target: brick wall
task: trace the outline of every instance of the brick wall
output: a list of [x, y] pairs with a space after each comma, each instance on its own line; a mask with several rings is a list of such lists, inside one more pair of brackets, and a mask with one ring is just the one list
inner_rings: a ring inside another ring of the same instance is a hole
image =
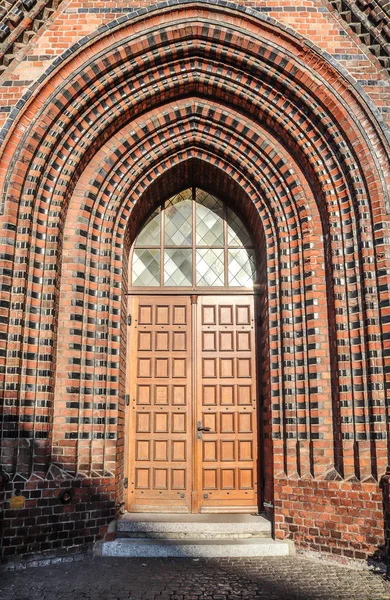
[[[262, 385], [262, 450], [264, 501], [274, 506], [275, 534], [291, 536], [301, 545], [358, 558], [368, 557], [382, 543], [379, 480], [387, 465], [388, 448], [386, 394], [389, 365], [389, 168], [386, 120], [389, 101], [388, 75], [326, 4], [318, 2], [272, 7], [265, 2], [259, 11], [198, 3], [128, 13], [128, 3], [62, 2], [32, 44], [3, 75], [3, 117], [10, 116], [1, 133], [2, 153], [0, 168], [1, 209], [0, 370], [3, 400], [1, 462], [13, 480], [6, 488], [3, 535], [5, 552], [30, 552], [19, 531], [50, 515], [61, 515], [59, 532], [68, 546], [91, 542], [101, 534], [123, 497], [125, 423], [127, 262], [130, 246], [145, 217], [160, 200], [195, 182], [233, 205], [251, 229], [258, 250], [260, 277], [261, 334], [259, 357]], [[24, 532], [35, 550], [60, 541], [48, 520], [46, 532]], [[75, 489], [74, 501], [65, 507], [59, 500], [53, 469], [61, 469], [61, 485]], [[29, 505], [15, 513], [8, 504], [16, 485]], [[345, 515], [356, 493], [358, 514], [352, 526]]]
[[376, 483], [370, 483], [338, 481], [323, 481], [280, 479], [275, 483], [275, 527], [276, 537], [283, 538], [287, 535], [295, 540], [299, 547], [347, 558], [361, 560], [373, 555], [384, 542], [382, 495]]
[[[85, 36], [91, 34], [99, 27], [129, 15], [141, 8], [152, 6], [145, 0], [134, 0], [130, 1], [118, 0], [67, 1], [49, 0], [45, 4], [57, 7], [42, 22], [29, 43], [23, 43], [22, 48], [2, 74], [3, 86], [1, 92], [0, 124], [4, 123], [7, 117], [25, 90], [29, 88], [52, 63], [55, 59]], [[339, 65], [345, 67], [347, 71], [366, 92], [381, 112], [385, 120], [389, 123], [389, 93], [386, 83], [389, 74], [379, 61], [367, 48], [330, 3], [322, 0], [306, 0], [298, 5], [290, 0], [282, 0], [276, 4], [270, 1], [258, 2], [240, 1], [236, 4], [250, 7], [258, 11], [259, 15], [272, 18], [302, 35], [322, 50], [328, 52]], [[29, 26], [26, 22], [27, 31]]]
[[[89, 546], [104, 535], [108, 524], [115, 516], [115, 481], [111, 478], [96, 478], [90, 479], [74, 477], [62, 473], [58, 476], [59, 469], [53, 466], [43, 479], [32, 475], [27, 481], [15, 480], [5, 487], [2, 524], [2, 558], [13, 559], [19, 555], [27, 559], [39, 553], [64, 553], [78, 547]], [[24, 507], [13, 509], [10, 501], [17, 494], [24, 498]], [[69, 503], [62, 503], [61, 498], [62, 492], [69, 492], [71, 497]]]

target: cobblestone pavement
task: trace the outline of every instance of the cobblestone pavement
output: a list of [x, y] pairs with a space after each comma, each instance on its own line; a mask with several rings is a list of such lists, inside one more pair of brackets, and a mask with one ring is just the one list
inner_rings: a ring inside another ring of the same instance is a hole
[[0, 600], [206, 600], [242, 600], [263, 599], [282, 600], [334, 600], [339, 599], [358, 600], [377, 600], [390, 599], [390, 583], [384, 581], [382, 576], [366, 571], [357, 571], [340, 566], [300, 557], [249, 559], [154, 559], [95, 558], [90, 557], [82, 561], [16, 571], [0, 573]]

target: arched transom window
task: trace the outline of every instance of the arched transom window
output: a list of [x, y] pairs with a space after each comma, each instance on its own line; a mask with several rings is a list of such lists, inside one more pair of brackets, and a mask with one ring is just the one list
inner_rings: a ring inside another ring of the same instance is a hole
[[252, 288], [255, 281], [255, 257], [253, 244], [248, 231], [238, 216], [220, 200], [214, 196], [198, 188], [184, 190], [168, 200], [152, 214], [135, 241], [133, 248], [131, 276], [132, 287], [159, 287], [170, 288], [185, 287], [189, 288], [202, 287]]

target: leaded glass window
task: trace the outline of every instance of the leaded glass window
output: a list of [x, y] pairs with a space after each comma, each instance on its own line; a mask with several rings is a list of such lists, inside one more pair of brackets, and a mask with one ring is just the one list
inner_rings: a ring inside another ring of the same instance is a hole
[[252, 288], [256, 278], [256, 259], [252, 241], [247, 229], [237, 214], [216, 197], [198, 188], [190, 188], [183, 191], [167, 200], [149, 218], [134, 243], [132, 254], [131, 283], [132, 287], [198, 288], [207, 287], [211, 288], [236, 287]]

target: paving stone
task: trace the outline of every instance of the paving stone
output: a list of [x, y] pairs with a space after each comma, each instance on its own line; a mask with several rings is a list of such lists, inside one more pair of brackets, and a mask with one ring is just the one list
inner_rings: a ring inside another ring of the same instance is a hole
[[0, 600], [113, 600], [379, 600], [390, 599], [390, 583], [384, 580], [382, 576], [363, 570], [359, 571], [335, 564], [323, 563], [309, 558], [297, 557], [242, 559], [130, 559], [88, 557], [84, 561], [2, 573], [0, 580]]

